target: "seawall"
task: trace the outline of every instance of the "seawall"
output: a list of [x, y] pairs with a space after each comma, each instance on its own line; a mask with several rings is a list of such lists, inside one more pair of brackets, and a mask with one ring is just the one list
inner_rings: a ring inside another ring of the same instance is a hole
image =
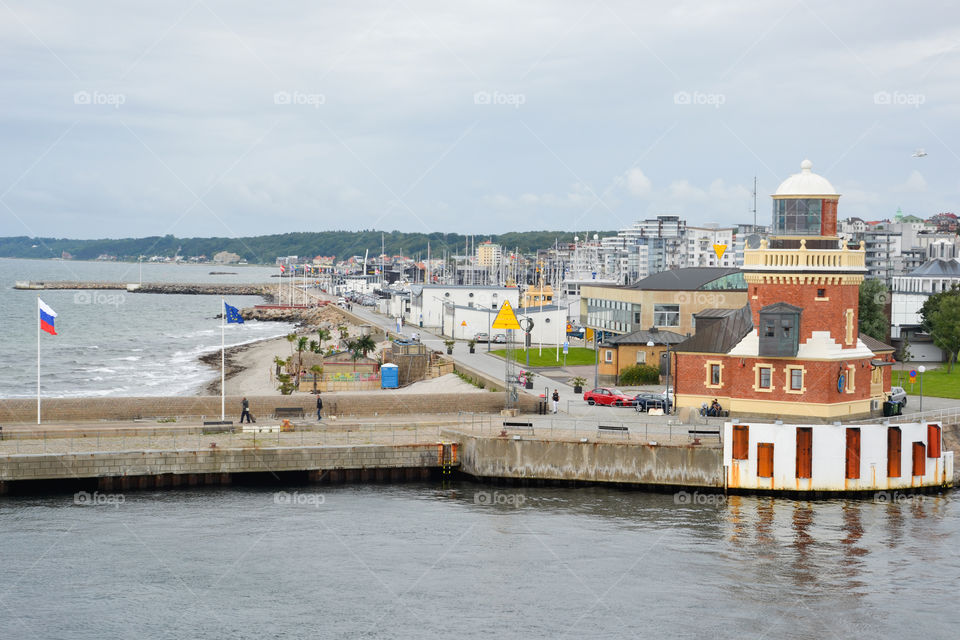
[[445, 434], [461, 442], [461, 471], [481, 479], [500, 479], [516, 481], [566, 481], [674, 487], [700, 487], [723, 489], [722, 450], [717, 447], [693, 446], [666, 446], [636, 443], [600, 442], [592, 439], [588, 442], [478, 436], [445, 429]]
[[[51, 398], [42, 400], [42, 418], [44, 422], [59, 423], [75, 421], [127, 421], [170, 417], [220, 419], [222, 399], [218, 396], [170, 397]], [[502, 392], [413, 394], [383, 390], [378, 392], [356, 393], [340, 392], [322, 394], [325, 416], [380, 416], [422, 414], [455, 414], [459, 411], [471, 411], [481, 413], [500, 413], [506, 399]], [[248, 396], [251, 411], [256, 418], [271, 418], [276, 407], [298, 407], [303, 409], [306, 416], [316, 415], [316, 397], [312, 395], [287, 396]], [[36, 399], [2, 399], [0, 403], [0, 424], [17, 423], [36, 423]], [[226, 399], [226, 418], [238, 423], [242, 397], [229, 395]], [[536, 407], [536, 399], [520, 395], [521, 410], [533, 412]]]

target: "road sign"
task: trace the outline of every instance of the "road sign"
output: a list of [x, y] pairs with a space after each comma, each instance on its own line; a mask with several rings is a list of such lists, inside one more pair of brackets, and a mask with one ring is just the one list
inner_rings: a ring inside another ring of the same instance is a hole
[[466, 327], [467, 325], [466, 321], [462, 321], [461, 324], [462, 327]]
[[563, 352], [565, 355], [568, 354], [569, 350], [569, 344], [566, 340], [563, 344]]
[[917, 371], [915, 370], [910, 370], [909, 375], [910, 378], [912, 379], [916, 377], [917, 375]]
[[491, 325], [493, 329], [521, 330], [521, 327], [511, 306], [508, 301], [504, 301], [496, 317]]
[[714, 244], [713, 247], [718, 260], [721, 260], [728, 245], [724, 244]]

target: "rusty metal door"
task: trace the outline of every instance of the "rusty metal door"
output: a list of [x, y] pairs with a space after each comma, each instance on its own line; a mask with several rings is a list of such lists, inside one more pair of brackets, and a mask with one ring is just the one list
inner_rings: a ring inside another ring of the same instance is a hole
[[927, 457], [934, 458], [939, 458], [941, 455], [941, 429], [939, 425], [935, 424], [928, 424], [927, 429]]
[[812, 427], [798, 427], [796, 435], [796, 478], [812, 478]]
[[758, 443], [757, 448], [757, 473], [758, 477], [772, 478], [774, 466], [774, 443]]
[[733, 425], [732, 459], [745, 460], [749, 458], [749, 427], [746, 425]]
[[901, 459], [902, 455], [901, 444], [901, 431], [899, 427], [888, 427], [888, 477], [892, 478], [901, 476]]
[[860, 428], [846, 428], [846, 479], [860, 479]]
[[926, 448], [923, 442], [913, 442], [913, 465], [912, 476], [921, 476], [925, 475]]

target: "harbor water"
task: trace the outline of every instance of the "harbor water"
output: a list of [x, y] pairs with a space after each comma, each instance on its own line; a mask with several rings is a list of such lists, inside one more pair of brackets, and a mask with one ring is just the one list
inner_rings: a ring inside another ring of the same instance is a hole
[[73, 495], [19, 496], [0, 501], [0, 536], [5, 546], [0, 570], [0, 637], [7, 638], [438, 638], [910, 638], [956, 638], [960, 616], [953, 602], [960, 570], [960, 517], [955, 496], [880, 496], [873, 500], [800, 501], [687, 493], [657, 494], [596, 488], [506, 488], [460, 481], [447, 484], [239, 487], [91, 495], [77, 501]]

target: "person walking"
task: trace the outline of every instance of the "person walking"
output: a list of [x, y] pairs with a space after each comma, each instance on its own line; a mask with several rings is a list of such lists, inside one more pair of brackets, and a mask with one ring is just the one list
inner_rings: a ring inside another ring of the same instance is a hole
[[249, 411], [249, 402], [247, 398], [243, 396], [242, 401], [242, 411], [240, 419], [240, 424], [244, 423], [244, 417], [248, 423], [252, 422], [252, 417]]
[[556, 414], [558, 413], [559, 401], [559, 394], [558, 389], [555, 388], [554, 393], [553, 391], [552, 397], [553, 413]]
[[317, 418], [319, 423], [322, 419], [322, 415], [323, 401], [318, 391], [316, 400]]

